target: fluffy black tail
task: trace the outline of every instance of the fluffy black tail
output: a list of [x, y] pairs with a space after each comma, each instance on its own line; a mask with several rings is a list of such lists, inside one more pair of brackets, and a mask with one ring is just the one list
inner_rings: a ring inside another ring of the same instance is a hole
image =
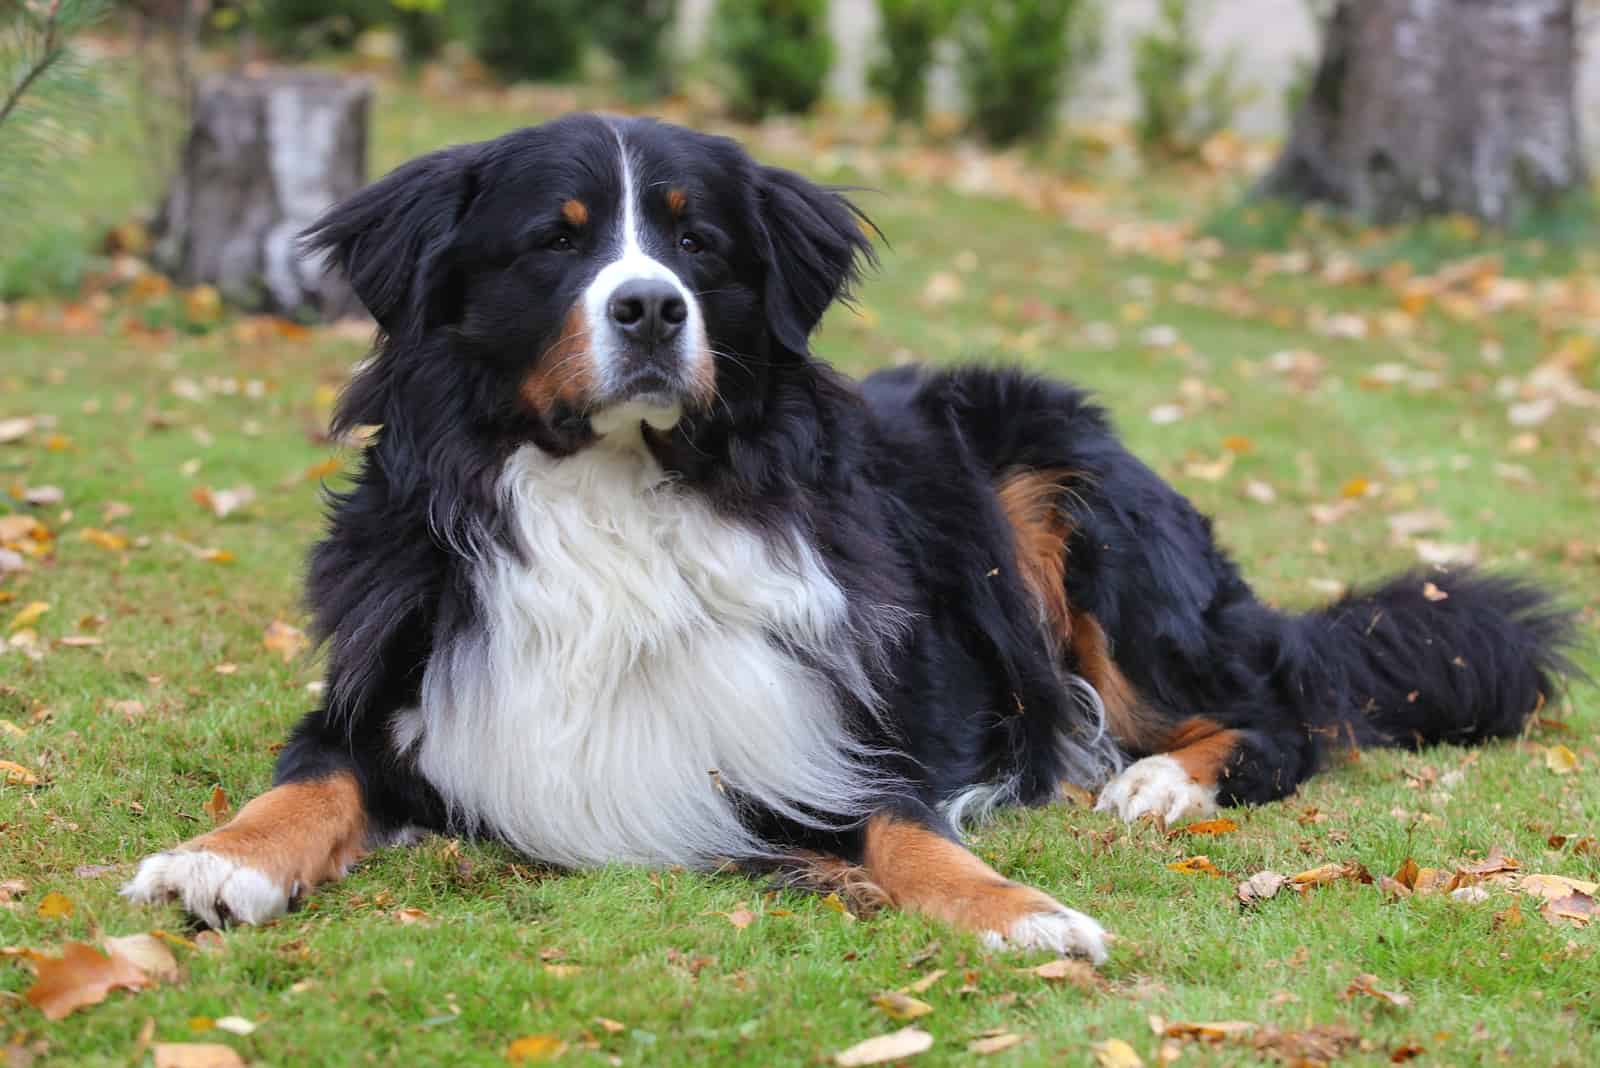
[[1368, 591], [1354, 593], [1302, 619], [1311, 645], [1329, 676], [1319, 681], [1343, 698], [1343, 709], [1355, 708], [1357, 716], [1335, 728], [1356, 744], [1412, 747], [1441, 742], [1463, 744], [1516, 735], [1575, 669], [1567, 654], [1577, 642], [1576, 617], [1558, 606], [1549, 592], [1527, 581], [1462, 569], [1407, 573]]

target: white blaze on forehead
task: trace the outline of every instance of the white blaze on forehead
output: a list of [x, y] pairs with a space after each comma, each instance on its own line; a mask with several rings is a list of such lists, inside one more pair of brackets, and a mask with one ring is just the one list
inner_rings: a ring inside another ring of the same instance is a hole
[[620, 129], [613, 127], [619, 153], [621, 184], [621, 212], [614, 259], [603, 267], [585, 291], [583, 302], [602, 394], [612, 388], [620, 361], [621, 340], [609, 314], [609, 302], [619, 286], [636, 280], [661, 280], [673, 286], [687, 307], [688, 315], [677, 342], [682, 363], [680, 370], [687, 382], [692, 376], [691, 362], [707, 358], [703, 318], [695, 296], [672, 270], [644, 251], [640, 201], [642, 195], [631, 154]]

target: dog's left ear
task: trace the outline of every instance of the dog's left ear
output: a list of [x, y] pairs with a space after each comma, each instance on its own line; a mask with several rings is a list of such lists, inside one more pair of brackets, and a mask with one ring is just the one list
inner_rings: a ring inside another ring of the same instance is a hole
[[793, 172], [773, 167], [758, 167], [755, 185], [755, 230], [758, 252], [767, 270], [764, 298], [771, 333], [784, 348], [799, 355], [807, 353], [809, 336], [828, 307], [837, 299], [848, 298], [850, 286], [859, 279], [862, 265], [877, 262], [869, 232], [873, 225], [857, 207], [835, 189], [821, 187]]

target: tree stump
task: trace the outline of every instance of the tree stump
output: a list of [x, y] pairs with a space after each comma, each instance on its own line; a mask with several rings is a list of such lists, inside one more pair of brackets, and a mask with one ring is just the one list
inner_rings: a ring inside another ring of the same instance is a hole
[[1290, 142], [1257, 192], [1299, 200], [1327, 202], [1383, 223], [1427, 214], [1464, 213], [1500, 225], [1586, 185], [1576, 97], [1579, 38], [1576, 0], [1338, 0], [1327, 21], [1321, 59], [1294, 123]]
[[256, 75], [232, 74], [207, 78], [196, 89], [192, 121], [178, 173], [168, 191], [154, 228], [156, 264], [184, 285], [213, 284], [230, 303], [256, 310], [303, 318], [334, 319], [359, 312], [359, 304], [342, 275], [301, 251], [297, 237], [328, 208], [365, 185], [370, 86], [363, 80], [315, 72], [283, 71]]

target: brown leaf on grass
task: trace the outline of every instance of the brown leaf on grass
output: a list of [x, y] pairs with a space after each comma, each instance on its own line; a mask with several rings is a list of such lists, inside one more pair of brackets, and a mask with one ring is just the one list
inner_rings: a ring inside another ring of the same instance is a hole
[[933, 1013], [933, 1007], [922, 1000], [897, 991], [890, 991], [875, 996], [871, 1002], [888, 1017], [898, 1022], [906, 1022]]
[[395, 910], [392, 914], [393, 918], [403, 926], [419, 925], [424, 926], [431, 926], [433, 920], [424, 910], [414, 907], [406, 907]]
[[1312, 887], [1324, 885], [1343, 880], [1353, 880], [1370, 885], [1374, 880], [1365, 867], [1356, 861], [1349, 862], [1325, 864], [1299, 873], [1290, 878], [1290, 884], [1303, 892]]
[[1452, 870], [1427, 867], [1419, 869], [1413, 890], [1418, 895], [1424, 895], [1440, 893], [1448, 893], [1458, 888], [1461, 883], [1461, 877], [1459, 873]]
[[236, 1051], [226, 1045], [218, 1043], [157, 1043], [152, 1049], [155, 1068], [245, 1068], [245, 1062]]
[[0, 760], [0, 781], [9, 786], [15, 786], [34, 787], [40, 785], [41, 780], [38, 774], [25, 766], [8, 760]]
[[1418, 1043], [1405, 1043], [1392, 1050], [1389, 1057], [1390, 1063], [1397, 1064], [1406, 1063], [1422, 1055], [1427, 1051]]
[[915, 1026], [911, 1026], [892, 1033], [868, 1039], [835, 1054], [832, 1062], [839, 1068], [858, 1068], [900, 1060], [921, 1054], [931, 1048], [934, 1040], [931, 1034]]
[[1286, 877], [1274, 871], [1264, 870], [1253, 875], [1239, 884], [1235, 894], [1242, 905], [1250, 906], [1273, 897], [1280, 891], [1287, 881]]
[[1393, 876], [1393, 880], [1409, 891], [1416, 889], [1420, 868], [1412, 857], [1407, 856]]
[[1326, 1065], [1354, 1049], [1361, 1043], [1360, 1035], [1351, 1029], [1337, 1025], [1319, 1025], [1300, 1031], [1283, 1031], [1270, 1027], [1264, 1029], [1254, 1038], [1253, 1045], [1256, 1050], [1289, 1064], [1297, 1066]]
[[45, 895], [38, 904], [36, 911], [37, 916], [42, 919], [61, 919], [70, 918], [76, 912], [76, 907], [73, 901], [65, 895], [58, 892], [52, 892]]
[[1169, 870], [1188, 875], [1204, 875], [1215, 878], [1221, 878], [1223, 873], [1204, 855], [1196, 855], [1181, 861], [1170, 863], [1166, 865]]
[[1157, 1017], [1151, 1017], [1152, 1029], [1164, 1037], [1190, 1041], [1217, 1043], [1251, 1034], [1258, 1029], [1259, 1025], [1245, 1021], [1221, 1021], [1194, 1023], [1190, 1022], [1166, 1022]]
[[191, 493], [192, 498], [204, 508], [221, 520], [241, 508], [247, 506], [256, 499], [256, 490], [246, 483], [229, 489], [214, 490], [206, 486], [196, 487]]
[[0, 444], [10, 444], [21, 440], [33, 431], [38, 423], [34, 417], [13, 417], [0, 420]]
[[1546, 901], [1540, 911], [1546, 920], [1554, 924], [1568, 924], [1581, 927], [1588, 926], [1596, 916], [1596, 898], [1590, 894], [1574, 891], [1566, 896]]
[[1496, 846], [1491, 848], [1487, 856], [1482, 860], [1459, 865], [1457, 870], [1460, 874], [1479, 878], [1519, 870], [1521, 866], [1519, 861], [1506, 855], [1502, 847]]
[[280, 620], [275, 620], [266, 627], [263, 638], [263, 645], [268, 651], [278, 653], [285, 663], [290, 662], [309, 647], [309, 640], [302, 630]]
[[1384, 989], [1378, 985], [1379, 981], [1378, 977], [1367, 973], [1356, 975], [1342, 996], [1347, 1000], [1360, 996], [1367, 996], [1398, 1008], [1409, 1007], [1412, 1001], [1409, 995]]
[[154, 980], [171, 983], [179, 980], [180, 974], [177, 962], [171, 951], [163, 941], [150, 932], [124, 936], [103, 938], [103, 946], [109, 954], [125, 958]]
[[51, 607], [48, 602], [36, 601], [29, 603], [19, 610], [12, 618], [8, 628], [10, 632], [14, 633], [30, 627], [34, 624], [44, 615], [49, 612]]
[[1519, 906], [1514, 903], [1506, 909], [1494, 914], [1492, 920], [1492, 928], [1496, 930], [1507, 930], [1519, 927], [1525, 922], [1525, 918]]
[[48, 507], [65, 503], [65, 493], [59, 486], [51, 485], [30, 486], [23, 491], [21, 498], [24, 503], [39, 507]]
[[1115, 1038], [1090, 1045], [1098, 1068], [1143, 1068], [1143, 1062], [1135, 1050], [1125, 1041]]
[[1027, 1035], [1010, 1032], [1001, 1032], [982, 1036], [969, 1042], [966, 1048], [969, 1053], [980, 1056], [990, 1055], [1010, 1049], [1026, 1041]]
[[554, 978], [562, 979], [569, 978], [581, 974], [584, 969], [582, 965], [563, 963], [546, 963], [543, 967], [544, 972]]
[[79, 535], [80, 539], [109, 552], [121, 552], [127, 549], [129, 543], [127, 538], [121, 534], [96, 528], [87, 527], [80, 530]]
[[927, 974], [902, 989], [904, 993], [919, 994], [927, 991], [948, 973], [945, 969], [938, 969]]
[[517, 1038], [506, 1048], [505, 1059], [512, 1063], [539, 1063], [553, 1061], [561, 1057], [568, 1049], [567, 1043], [554, 1034], [540, 1034]]
[[1176, 829], [1170, 834], [1182, 834], [1194, 836], [1218, 836], [1235, 833], [1238, 829], [1238, 825], [1235, 821], [1225, 818], [1218, 818], [1209, 820], [1199, 821]]
[[626, 1030], [626, 1025], [619, 1021], [609, 1018], [598, 1016], [593, 1020], [603, 1030], [609, 1034], [618, 1034]]
[[152, 979], [133, 962], [115, 953], [105, 955], [86, 943], [68, 942], [60, 958], [38, 956], [34, 958], [37, 971], [36, 983], [26, 992], [26, 999], [52, 1021], [62, 1019], [78, 1009], [104, 1001], [112, 989], [140, 990], [152, 985]]
[[1066, 982], [1082, 989], [1094, 989], [1100, 986], [1101, 980], [1093, 966], [1082, 960], [1066, 958], [1059, 958], [1034, 967], [1019, 969], [1020, 973], [1032, 975], [1050, 982]]
[[1592, 882], [1559, 875], [1535, 874], [1524, 875], [1517, 887], [1523, 892], [1551, 901], [1561, 898], [1573, 893], [1579, 893], [1594, 896], [1600, 892], [1600, 884]]
[[1575, 753], [1565, 745], [1558, 744], [1545, 748], [1545, 764], [1550, 771], [1558, 775], [1565, 775], [1570, 774], [1578, 770], [1579, 762]]
[[202, 808], [211, 820], [214, 826], [219, 825], [227, 821], [231, 814], [231, 806], [224, 790], [220, 785], [216, 785], [207, 801], [203, 804]]

